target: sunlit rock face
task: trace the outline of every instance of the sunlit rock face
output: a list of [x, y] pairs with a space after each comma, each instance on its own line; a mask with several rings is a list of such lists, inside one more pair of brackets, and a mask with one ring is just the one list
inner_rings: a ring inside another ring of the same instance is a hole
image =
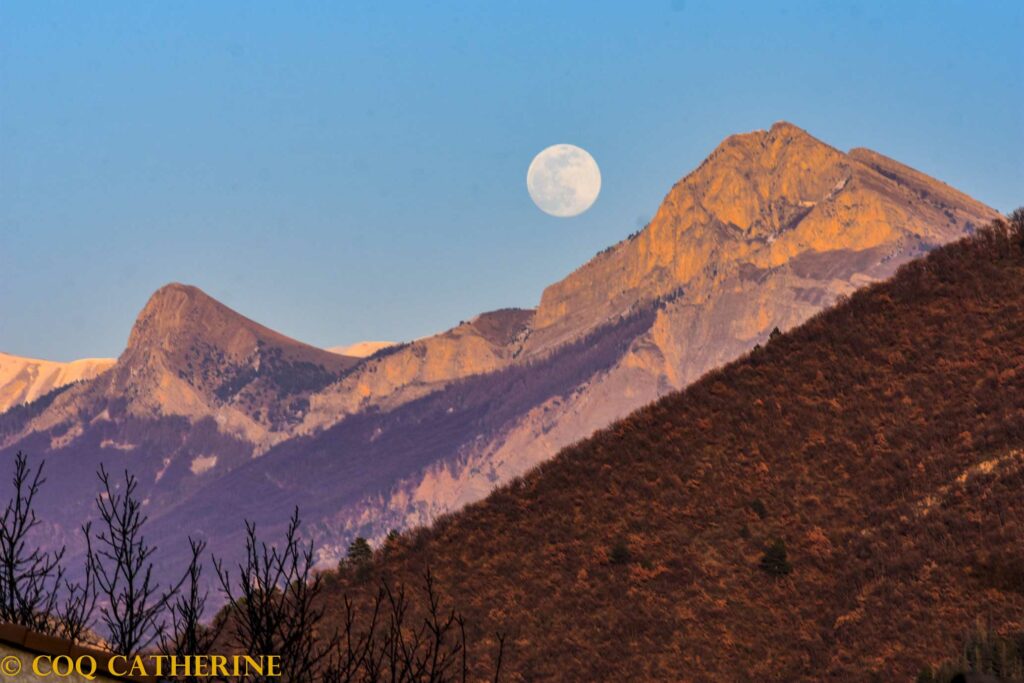
[[172, 283], [155, 293], [139, 316], [107, 390], [116, 395], [133, 392], [133, 407], [138, 412], [153, 411], [199, 419], [214, 414], [222, 428], [261, 445], [279, 440], [306, 416], [309, 396], [332, 384], [357, 364], [358, 360], [309, 346], [263, 326], [235, 312], [194, 287]]
[[91, 379], [108, 369], [115, 363], [115, 359], [94, 358], [63, 362], [34, 359], [0, 353], [0, 414], [14, 406], [31, 402], [54, 390], [73, 383]]
[[[777, 123], [772, 129], [728, 137], [701, 165], [672, 188], [649, 225], [638, 234], [607, 251], [543, 293], [529, 346], [539, 348], [556, 344], [645, 299], [667, 295], [687, 285], [713, 290], [744, 268], [765, 272], [788, 265], [795, 259], [805, 255], [864, 251], [881, 247], [875, 258], [859, 264], [858, 270], [865, 273], [882, 264], [915, 256], [931, 247], [949, 241], [996, 217], [996, 212], [948, 186], [874, 152], [859, 149], [845, 155], [789, 123]], [[874, 276], [892, 271], [890, 266]]]
[[385, 349], [396, 345], [396, 342], [386, 341], [363, 341], [352, 344], [327, 348], [327, 350], [338, 354], [358, 358], [365, 358]]
[[390, 409], [438, 390], [451, 381], [496, 370], [513, 363], [533, 316], [533, 310], [505, 309], [482, 314], [445, 332], [409, 343], [389, 347], [368, 358], [343, 379], [312, 398], [309, 416], [298, 431], [308, 433], [330, 425], [347, 415], [371, 408]]

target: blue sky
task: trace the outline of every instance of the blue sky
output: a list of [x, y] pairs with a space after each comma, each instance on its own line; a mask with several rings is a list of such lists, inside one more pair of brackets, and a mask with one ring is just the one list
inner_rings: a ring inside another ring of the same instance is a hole
[[[672, 184], [699, 163], [724, 136], [789, 120], [841, 149], [865, 145], [929, 173], [1005, 212], [1024, 202], [1024, 47], [1024, 2], [733, 3], [668, 0], [653, 2], [54, 2], [0, 0], [0, 351], [58, 359], [119, 354], [137, 312], [154, 289], [171, 280], [195, 284], [251, 318], [310, 343], [329, 346], [364, 339], [408, 339], [439, 331], [486, 309], [535, 305], [543, 288], [646, 222]], [[587, 148], [602, 167], [603, 192], [591, 210], [576, 219], [556, 219], [534, 208], [525, 189], [525, 171], [536, 151], [561, 141]]]

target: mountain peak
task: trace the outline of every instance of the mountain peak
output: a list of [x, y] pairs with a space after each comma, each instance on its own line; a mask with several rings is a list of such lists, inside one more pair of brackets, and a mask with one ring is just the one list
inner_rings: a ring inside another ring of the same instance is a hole
[[172, 282], [161, 287], [152, 294], [141, 312], [139, 318], [156, 311], [162, 311], [192, 309], [218, 308], [229, 309], [198, 287], [184, 283]]
[[784, 134], [796, 134], [805, 135], [809, 137], [813, 137], [805, 130], [787, 121], [781, 120], [774, 123], [771, 127], [768, 132], [775, 135]]
[[300, 414], [280, 415], [269, 407], [277, 396], [302, 395], [327, 385], [359, 361], [307, 345], [255, 322], [216, 300], [195, 286], [173, 283], [161, 287], [152, 295], [140, 313], [131, 332], [127, 346], [118, 361], [112, 391], [120, 395], [147, 397], [165, 412], [202, 415], [210, 406], [231, 405], [252, 420], [278, 428], [285, 422], [299, 420]]
[[343, 359], [336, 354], [310, 346], [266, 327], [224, 305], [195, 286], [174, 282], [159, 288], [149, 299], [137, 318], [130, 335], [124, 357], [138, 352], [155, 353], [168, 357], [195, 352], [199, 349], [214, 349], [219, 356], [238, 359], [248, 358], [260, 347], [281, 349], [287, 356], [301, 357], [331, 367], [352, 365], [352, 359]]
[[236, 337], [235, 328], [261, 327], [215, 300], [197, 287], [179, 283], [170, 283], [158, 289], [149, 299], [137, 318], [130, 335], [127, 350], [153, 346], [169, 351], [187, 338], [212, 336], [219, 337], [225, 334]]
[[192, 298], [198, 298], [213, 299], [196, 286], [177, 282], [171, 282], [157, 289], [150, 297], [150, 301], [163, 299], [168, 297], [181, 296]]
[[698, 285], [714, 292], [714, 283], [743, 267], [764, 271], [777, 268], [805, 255], [833, 252], [865, 252], [876, 248], [903, 259], [918, 255], [922, 249], [950, 241], [997, 217], [998, 213], [918, 171], [866, 151], [845, 154], [789, 122], [779, 121], [767, 129], [733, 135], [723, 140], [699, 166], [672, 187], [647, 228], [611, 248], [563, 280], [546, 289], [536, 315], [531, 345], [552, 344], [581, 332], [580, 320], [601, 320], [639, 301], [655, 299], [685, 288], [695, 292]]
[[806, 131], [792, 123], [784, 120], [778, 120], [772, 124], [770, 131], [775, 132], [781, 130], [785, 130], [789, 129], [798, 131], [806, 133]]
[[[698, 174], [707, 166], [713, 166], [717, 163], [746, 165], [751, 164], [757, 165], [766, 163], [770, 166], [781, 149], [795, 144], [802, 149], [803, 153], [816, 149], [820, 151], [829, 150], [840, 153], [805, 130], [787, 121], [777, 121], [768, 130], [760, 129], [749, 132], [733, 134], [725, 138], [694, 172], [683, 178], [679, 184], [684, 183], [692, 176]], [[741, 156], [735, 156], [735, 150], [741, 150]]]

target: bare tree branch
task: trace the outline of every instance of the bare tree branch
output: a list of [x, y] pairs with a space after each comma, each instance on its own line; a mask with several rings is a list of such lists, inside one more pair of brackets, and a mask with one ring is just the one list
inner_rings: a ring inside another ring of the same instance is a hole
[[149, 545], [142, 534], [142, 528], [147, 518], [141, 513], [141, 504], [136, 495], [137, 479], [125, 470], [124, 490], [121, 494], [102, 465], [97, 474], [104, 489], [96, 500], [103, 527], [96, 537], [99, 548], [89, 547], [89, 562], [99, 594], [104, 599], [100, 607], [101, 620], [107, 633], [111, 650], [127, 655], [140, 653], [162, 637], [166, 627], [164, 616], [168, 605], [177, 594], [185, 578], [167, 591], [162, 591], [154, 578], [151, 557], [157, 548]]
[[24, 454], [19, 451], [15, 457], [15, 467], [12, 479], [14, 493], [0, 516], [0, 620], [25, 626], [37, 631], [78, 641], [86, 631], [90, 622], [95, 596], [88, 569], [83, 584], [72, 584], [65, 576], [65, 571], [61, 564], [65, 553], [64, 546], [52, 552], [43, 551], [33, 536], [41, 523], [35, 514], [34, 503], [45, 480], [43, 476], [45, 461], [33, 470]]

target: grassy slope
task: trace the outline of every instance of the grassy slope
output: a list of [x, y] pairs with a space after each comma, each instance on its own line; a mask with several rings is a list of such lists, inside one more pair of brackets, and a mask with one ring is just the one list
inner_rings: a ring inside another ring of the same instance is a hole
[[[482, 637], [500, 627], [511, 634], [506, 670], [525, 680], [873, 680], [911, 680], [923, 664], [947, 659], [979, 615], [999, 629], [1024, 628], [1024, 460], [1017, 449], [1024, 446], [1024, 245], [1020, 228], [1013, 234], [987, 232], [937, 251], [746, 357], [595, 435], [488, 499], [404, 539], [376, 564], [388, 577], [411, 581], [428, 564]], [[775, 538], [785, 539], [794, 569], [787, 577], [771, 578], [757, 567], [763, 550]], [[611, 548], [621, 539], [632, 557], [625, 565], [610, 562]], [[331, 605], [337, 609], [344, 586], [332, 582]], [[486, 659], [487, 642], [478, 644], [472, 656]]]

